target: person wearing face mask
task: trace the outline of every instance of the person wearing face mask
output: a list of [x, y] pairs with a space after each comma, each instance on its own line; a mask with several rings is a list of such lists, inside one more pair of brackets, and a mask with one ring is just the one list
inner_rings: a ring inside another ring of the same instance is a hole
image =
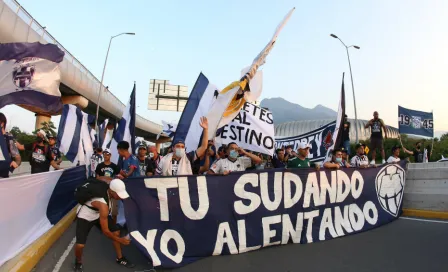
[[157, 150], [156, 146], [151, 146], [149, 147], [148, 148], [148, 156], [152, 165], [153, 170], [154, 168], [153, 174], [155, 174], [155, 168], [156, 170], [160, 162], [163, 157], [157, 151]]
[[[244, 171], [248, 168], [252, 166], [252, 163], [257, 164], [261, 164], [262, 160], [259, 156], [250, 153], [240, 148], [237, 144], [232, 142], [227, 147], [227, 151], [228, 157], [220, 160], [214, 163], [210, 169], [207, 174], [212, 175], [220, 174], [227, 175], [232, 172]], [[242, 156], [238, 156], [241, 154]]]
[[61, 168], [53, 158], [53, 155], [49, 146], [44, 143], [47, 139], [45, 131], [41, 129], [36, 134], [36, 140], [34, 143], [22, 145], [17, 143], [18, 150], [26, 150], [31, 151], [31, 155], [29, 160], [31, 168], [31, 174], [46, 172], [50, 171], [50, 164], [56, 170], [60, 170]]
[[21, 157], [18, 150], [14, 136], [6, 131], [6, 127], [7, 121], [6, 116], [2, 113], [0, 113], [0, 128], [5, 141], [6, 146], [10, 156], [11, 162], [9, 166], [9, 169], [5, 167], [5, 169], [0, 170], [0, 178], [8, 178], [9, 176], [10, 171], [15, 171], [13, 170], [20, 166], [21, 162]]
[[[156, 170], [156, 175], [168, 176], [187, 175], [195, 175], [199, 174], [201, 166], [200, 165], [200, 160], [205, 154], [207, 150], [208, 144], [207, 137], [202, 137], [201, 145], [196, 151], [192, 151], [188, 153], [185, 152], [185, 142], [180, 139], [172, 143], [172, 152], [163, 157], [158, 166]], [[208, 122], [206, 117], [201, 117], [200, 125], [203, 129], [203, 135], [208, 135]]]
[[324, 168], [329, 169], [335, 169], [346, 168], [350, 168], [350, 164], [349, 164], [344, 160], [343, 159], [343, 154], [341, 150], [340, 149], [336, 149], [333, 151], [332, 160], [330, 161], [328, 161], [323, 164]]
[[423, 163], [424, 159], [424, 152], [422, 148], [420, 147], [422, 146], [421, 142], [417, 142], [415, 145], [415, 147], [412, 151], [408, 150], [404, 147], [403, 146], [403, 151], [408, 154], [414, 156], [414, 162], [417, 163]]

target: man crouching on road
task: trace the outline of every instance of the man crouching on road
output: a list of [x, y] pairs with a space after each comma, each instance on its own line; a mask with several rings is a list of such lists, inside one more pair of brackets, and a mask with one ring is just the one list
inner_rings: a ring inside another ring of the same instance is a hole
[[[82, 259], [83, 250], [87, 241], [87, 237], [92, 227], [96, 226], [101, 230], [104, 235], [113, 241], [113, 245], [117, 255], [116, 263], [131, 269], [135, 266], [122, 255], [121, 245], [130, 245], [130, 240], [120, 237], [120, 227], [113, 223], [112, 219], [109, 215], [109, 204], [107, 203], [105, 198], [95, 197], [88, 201], [78, 209], [77, 214], [76, 236], [75, 255], [76, 257], [74, 271], [79, 272], [83, 272]], [[110, 198], [118, 200], [128, 198], [129, 196], [125, 188], [125, 184], [120, 179], [115, 179], [110, 182], [108, 190], [106, 184], [105, 188], [106, 194]]]

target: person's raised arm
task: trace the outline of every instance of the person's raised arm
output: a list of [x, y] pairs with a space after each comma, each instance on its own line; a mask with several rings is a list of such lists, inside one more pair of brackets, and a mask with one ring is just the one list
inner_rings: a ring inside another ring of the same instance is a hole
[[245, 150], [240, 147], [239, 148], [239, 152], [241, 153], [245, 156], [249, 158], [256, 164], [261, 163], [262, 161], [262, 159], [258, 156], [245, 151]]
[[25, 145], [23, 145], [16, 141], [16, 143], [15, 144], [18, 150], [23, 151], [25, 150]]
[[198, 158], [201, 158], [205, 153], [207, 149], [208, 145], [208, 121], [206, 117], [201, 117], [200, 120], [200, 125], [203, 129], [202, 140], [201, 146], [196, 150], [196, 154]]
[[99, 220], [100, 222], [101, 229], [104, 235], [109, 238], [119, 243], [124, 245], [128, 245], [130, 244], [130, 240], [116, 236], [110, 231], [108, 223], [109, 209], [107, 205], [98, 201], [95, 201], [91, 203], [92, 207], [96, 208], [99, 212], [100, 216]]
[[210, 158], [209, 154], [206, 154], [205, 156], [205, 160], [204, 165], [200, 167], [200, 169], [199, 173], [203, 173], [208, 171], [210, 167]]

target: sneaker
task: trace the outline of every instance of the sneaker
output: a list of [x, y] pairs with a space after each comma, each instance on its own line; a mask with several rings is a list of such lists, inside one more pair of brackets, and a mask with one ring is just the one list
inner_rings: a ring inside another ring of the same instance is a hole
[[75, 261], [74, 270], [76, 272], [83, 272], [83, 268], [82, 264]]
[[135, 266], [136, 265], [132, 263], [124, 257], [120, 258], [122, 259], [116, 259], [116, 263], [120, 265], [125, 266], [127, 268], [134, 268]]
[[375, 161], [373, 159], [370, 163], [371, 165], [375, 165]]
[[382, 163], [383, 164], [387, 163], [386, 162], [383, 158]]

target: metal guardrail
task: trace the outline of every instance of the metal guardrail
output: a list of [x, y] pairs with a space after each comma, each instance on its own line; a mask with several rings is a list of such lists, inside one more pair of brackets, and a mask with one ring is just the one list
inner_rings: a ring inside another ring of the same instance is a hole
[[[59, 48], [65, 52], [64, 58], [75, 66], [80, 69], [80, 71], [90, 79], [95, 81], [99, 87], [101, 83], [96, 76], [91, 73], [88, 69], [61, 44], [45, 29], [47, 27], [42, 26], [38, 21], [34, 19], [28, 11], [24, 8], [15, 0], [3, 0], [12, 10], [16, 11], [16, 13], [24, 22], [28, 23], [29, 27], [36, 31], [38, 33], [42, 32], [40, 39], [40, 41], [43, 40], [48, 43], [56, 44]], [[115, 97], [119, 102], [120, 100], [111, 92], [108, 93]], [[106, 90], [104, 84], [102, 90]]]

